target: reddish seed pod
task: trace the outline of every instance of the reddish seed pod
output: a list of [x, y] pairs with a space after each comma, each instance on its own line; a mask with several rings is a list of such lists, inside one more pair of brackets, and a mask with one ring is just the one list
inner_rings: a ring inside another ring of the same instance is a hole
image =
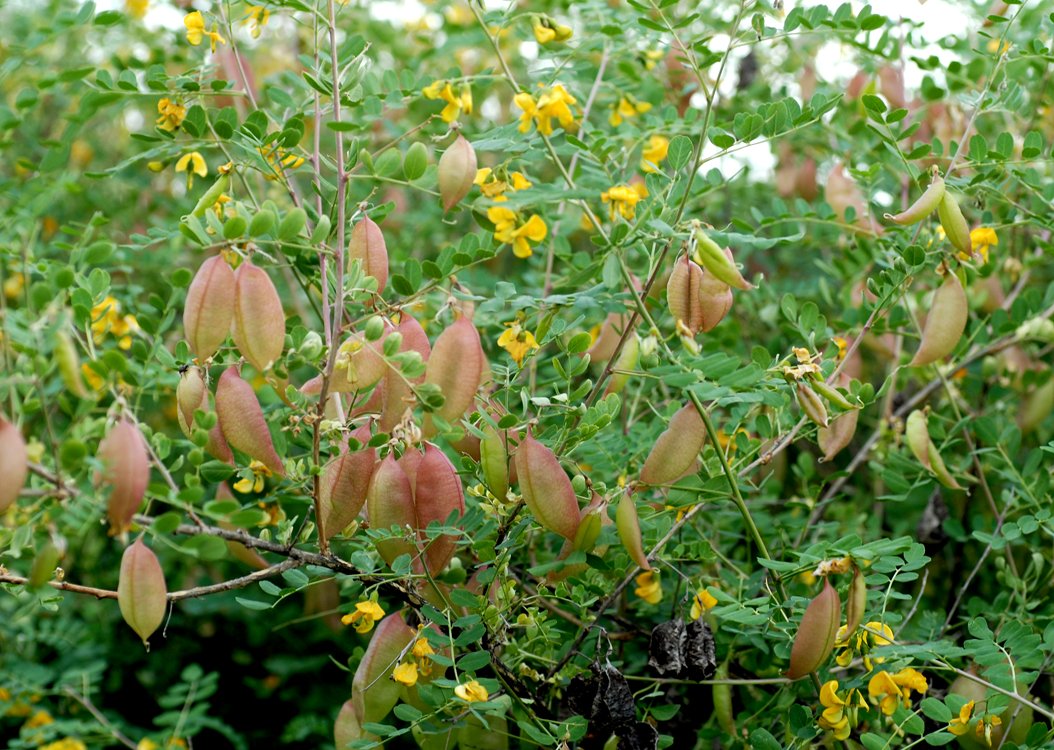
[[17, 427], [0, 416], [0, 514], [13, 504], [24, 487], [28, 474], [28, 460], [26, 446], [21, 434]]
[[[388, 529], [394, 526], [404, 529], [416, 529], [416, 517], [413, 495], [413, 486], [402, 464], [392, 455], [389, 455], [376, 466], [370, 484], [367, 496], [367, 513], [370, 526], [375, 529]], [[376, 546], [382, 558], [390, 565], [401, 555], [407, 554], [414, 558], [416, 551], [415, 546], [405, 539], [394, 537], [377, 541]]]
[[640, 362], [641, 346], [640, 337], [634, 333], [627, 338], [612, 367], [612, 373], [604, 393], [605, 396], [614, 393], [619, 393], [624, 389]]
[[526, 505], [541, 525], [571, 541], [575, 538], [579, 522], [579, 508], [573, 487], [555, 454], [528, 434], [518, 446], [514, 457], [521, 491]]
[[265, 271], [246, 259], [235, 272], [235, 312], [232, 332], [235, 343], [242, 354], [258, 371], [265, 372], [281, 355], [284, 347], [285, 329], [285, 316], [277, 290]]
[[222, 256], [218, 255], [204, 261], [188, 288], [183, 317], [185, 335], [192, 351], [202, 362], [212, 356], [228, 337], [235, 314], [236, 286], [236, 275]]
[[125, 621], [139, 636], [149, 649], [148, 640], [163, 621], [167, 605], [167, 589], [162, 568], [155, 554], [139, 539], [125, 549], [122, 559], [117, 593], [120, 610]]
[[841, 616], [841, 604], [837, 592], [831, 585], [829, 580], [825, 577], [823, 590], [810, 603], [802, 617], [791, 651], [790, 666], [786, 674], [789, 679], [796, 680], [816, 670], [825, 663], [834, 647]]
[[384, 237], [380, 227], [371, 219], [367, 216], [354, 225], [348, 240], [348, 263], [359, 259], [363, 270], [367, 275], [377, 279], [377, 295], [382, 294], [386, 286], [389, 273], [389, 258]]
[[699, 453], [703, 447], [706, 436], [705, 426], [693, 403], [688, 403], [675, 413], [671, 419], [668, 427], [658, 438], [649, 454], [641, 471], [640, 480], [646, 484], [657, 486], [669, 485], [694, 470]]
[[799, 405], [806, 416], [816, 424], [823, 428], [828, 427], [828, 416], [826, 408], [817, 394], [805, 383], [799, 382], [796, 387], [796, 395]]
[[419, 542], [428, 573], [434, 576], [443, 570], [455, 553], [457, 537], [450, 534], [444, 534], [430, 539], [427, 531], [429, 524], [436, 522], [442, 525], [453, 513], [458, 517], [464, 514], [465, 508], [462, 485], [455, 468], [443, 451], [431, 443], [425, 443], [423, 452], [413, 449], [408, 450], [401, 459], [412, 485], [415, 520], [414, 527], [418, 533]]
[[[426, 383], [438, 386], [445, 400], [442, 406], [434, 412], [447, 423], [454, 423], [462, 417], [472, 404], [481, 382], [485, 359], [478, 332], [468, 317], [461, 317], [443, 331], [436, 340], [428, 360], [425, 378]], [[429, 422], [425, 424], [426, 434], [432, 430]]]
[[215, 398], [218, 420], [224, 436], [232, 447], [261, 462], [276, 474], [284, 476], [285, 472], [281, 457], [276, 453], [268, 427], [260, 405], [251, 385], [242, 378], [236, 368], [230, 367], [218, 379]]
[[402, 687], [389, 678], [404, 652], [416, 636], [416, 632], [405, 623], [402, 613], [387, 616], [377, 624], [369, 644], [356, 670], [352, 685], [352, 701], [356, 717], [361, 725], [380, 722], [398, 702]]
[[650, 564], [644, 551], [637, 509], [631, 491], [627, 490], [622, 493], [616, 512], [616, 527], [621, 541], [633, 561], [641, 568], [645, 570], [651, 570]]
[[[194, 417], [196, 410], [207, 413], [212, 411], [209, 394], [200, 368], [193, 366], [186, 369], [181, 376], [177, 391], [177, 420], [185, 436], [190, 439], [194, 430]], [[209, 440], [205, 447], [206, 451], [216, 459], [233, 464], [233, 455], [217, 422], [209, 432]]]
[[438, 178], [440, 194], [444, 211], [448, 211], [467, 195], [473, 184], [477, 171], [477, 158], [473, 146], [459, 133], [457, 138], [443, 154], [438, 163]]
[[382, 354], [382, 341], [367, 341], [363, 333], [357, 331], [344, 341], [338, 349], [329, 389], [333, 393], [350, 393], [364, 391], [377, 384], [385, 375], [388, 369]]
[[[385, 432], [390, 432], [401, 420], [407, 409], [414, 408], [415, 398], [405, 376], [394, 367], [387, 367], [382, 388], [382, 410], [379, 422], [380, 429]], [[405, 310], [400, 313], [399, 323], [393, 330], [401, 335], [400, 353], [414, 351], [420, 355], [423, 362], [427, 363], [431, 353], [431, 347], [426, 334], [419, 322]], [[423, 381], [422, 376], [409, 381], [415, 385]]]
[[686, 256], [682, 256], [675, 264], [667, 284], [667, 301], [672, 317], [695, 335], [703, 328], [703, 314], [701, 305], [700, 288], [703, 277], [703, 269]]
[[[733, 302], [732, 288], [709, 272], [704, 270], [699, 288], [699, 295], [701, 318], [701, 331], [706, 333], [714, 329], [723, 319], [731, 309]], [[730, 250], [726, 248], [725, 252], [730, 261], [732, 257]]]
[[116, 535], [125, 532], [131, 525], [132, 519], [143, 500], [149, 480], [150, 468], [145, 442], [137, 426], [126, 419], [121, 419], [111, 428], [99, 446], [98, 457], [104, 468], [96, 475], [96, 484], [107, 484], [111, 489], [108, 505], [108, 515], [111, 526], [111, 533]]
[[350, 525], [358, 515], [365, 503], [370, 483], [377, 462], [376, 449], [364, 445], [370, 438], [369, 425], [365, 425], [352, 432], [351, 436], [363, 444], [358, 451], [343, 453], [326, 464], [320, 479], [320, 503], [322, 514], [322, 535], [328, 540]]

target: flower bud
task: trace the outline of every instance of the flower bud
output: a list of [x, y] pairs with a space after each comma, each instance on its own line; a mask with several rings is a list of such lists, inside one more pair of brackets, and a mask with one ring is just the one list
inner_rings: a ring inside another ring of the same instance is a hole
[[309, 362], [316, 362], [322, 353], [324, 347], [324, 343], [321, 336], [315, 331], [309, 331], [305, 336], [297, 352], [301, 357]]
[[[189, 440], [192, 436], [195, 428], [194, 417], [196, 411], [211, 413], [209, 394], [200, 368], [192, 366], [183, 371], [177, 389], [177, 420], [182, 431]], [[234, 463], [233, 455], [224, 437], [218, 422], [209, 431], [209, 439], [204, 448], [215, 458], [228, 463]]]
[[382, 294], [386, 286], [389, 273], [389, 258], [383, 234], [379, 226], [366, 215], [353, 227], [348, 240], [347, 256], [349, 265], [354, 260], [360, 261], [364, 273], [377, 280], [377, 295]]
[[570, 540], [574, 540], [579, 522], [579, 507], [572, 485], [555, 454], [528, 434], [518, 445], [514, 458], [521, 491], [527, 507], [542, 526]]
[[197, 272], [187, 291], [183, 317], [185, 336], [193, 353], [202, 361], [212, 356], [227, 338], [235, 312], [236, 285], [235, 274], [222, 256], [218, 255], [205, 260]]
[[108, 505], [108, 513], [112, 534], [120, 534], [127, 530], [145, 495], [150, 473], [149, 459], [144, 440], [137, 426], [128, 420], [122, 419], [112, 426], [99, 445], [98, 457], [104, 468], [95, 477], [96, 484], [107, 484], [111, 489]]
[[675, 413], [670, 420], [668, 428], [658, 437], [649, 454], [641, 471], [640, 480], [646, 484], [656, 486], [669, 485], [694, 470], [699, 453], [703, 447], [706, 436], [705, 426], [693, 403], [688, 403]]
[[695, 260], [717, 279], [731, 286], [744, 290], [750, 290], [755, 287], [744, 279], [732, 258], [730, 250], [721, 248], [700, 226], [696, 226], [694, 231], [695, 247]]
[[215, 398], [218, 419], [223, 435], [232, 447], [263, 463], [274, 473], [284, 477], [285, 472], [281, 457], [276, 453], [268, 427], [258, 400], [250, 384], [243, 379], [235, 368], [230, 367], [218, 379]]
[[235, 273], [235, 313], [232, 331], [235, 343], [242, 354], [258, 371], [265, 372], [281, 355], [284, 347], [285, 331], [285, 316], [278, 292], [265, 271], [247, 260], [240, 265]]
[[438, 165], [438, 179], [441, 199], [445, 212], [456, 205], [467, 195], [473, 184], [477, 171], [477, 158], [473, 146], [459, 133], [456, 139], [441, 156]]
[[922, 366], [942, 359], [953, 351], [958, 343], [965, 329], [968, 317], [968, 304], [965, 292], [957, 275], [949, 270], [945, 275], [944, 280], [935, 293], [923, 329], [921, 343], [909, 365], [914, 366]]
[[119, 607], [125, 621], [139, 636], [149, 650], [148, 640], [163, 621], [167, 605], [167, 589], [162, 568], [155, 554], [139, 538], [123, 552], [117, 593]]
[[625, 490], [620, 499], [616, 512], [616, 527], [621, 541], [633, 561], [641, 568], [645, 570], [651, 570], [650, 564], [644, 551], [637, 509], [631, 491]]
[[796, 680], [816, 670], [825, 663], [834, 647], [841, 616], [841, 605], [839, 597], [829, 580], [825, 577], [823, 590], [811, 601], [802, 617], [791, 651], [790, 666], [786, 674], [789, 679]]
[[[434, 412], [447, 423], [454, 423], [462, 417], [472, 404], [481, 382], [485, 359], [477, 330], [467, 317], [461, 317], [443, 331], [436, 340], [427, 363], [425, 383], [439, 387], [445, 402]], [[429, 420], [426, 424], [426, 435], [433, 431]]]
[[343, 453], [326, 464], [320, 478], [320, 505], [321, 511], [320, 534], [327, 540], [339, 533], [352, 523], [365, 504], [370, 482], [377, 462], [376, 449], [364, 446], [370, 437], [369, 425], [364, 425], [353, 432], [351, 436], [364, 444], [359, 451]]
[[28, 474], [28, 459], [26, 446], [23, 438], [18, 428], [13, 424], [0, 416], [0, 515], [14, 503], [24, 487]]
[[939, 207], [945, 193], [945, 183], [942, 177], [936, 176], [926, 190], [908, 209], [895, 215], [885, 214], [885, 218], [899, 225], [911, 225], [923, 220]]

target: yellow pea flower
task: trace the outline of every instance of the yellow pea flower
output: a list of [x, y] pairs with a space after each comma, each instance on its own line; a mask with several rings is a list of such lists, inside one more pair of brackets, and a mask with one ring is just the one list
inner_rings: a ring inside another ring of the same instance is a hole
[[637, 585], [634, 593], [641, 598], [650, 604], [658, 604], [662, 599], [663, 594], [660, 581], [656, 571], [647, 571], [634, 578]]
[[398, 665], [393, 671], [391, 678], [396, 682], [408, 687], [414, 686], [418, 679], [418, 669], [415, 663], [409, 662], [405, 662]]
[[81, 740], [71, 737], [67, 737], [60, 740], [56, 741], [40, 746], [38, 750], [87, 750], [86, 746]]
[[156, 121], [157, 126], [159, 129], [171, 132], [179, 128], [186, 116], [186, 108], [181, 104], [166, 97], [159, 100], [157, 107], [159, 116]]
[[894, 642], [894, 635], [892, 629], [884, 623], [873, 621], [867, 623], [856, 631], [851, 637], [847, 637], [846, 626], [841, 626], [836, 635], [836, 649], [842, 649], [836, 656], [836, 662], [841, 666], [848, 666], [856, 655], [862, 656], [865, 669], [869, 672], [873, 670], [875, 664], [880, 664], [885, 661], [885, 657], [871, 657], [870, 653], [875, 647], [889, 645]]
[[215, 52], [217, 43], [226, 44], [226, 40], [217, 32], [215, 24], [212, 31], [206, 30], [204, 18], [200, 11], [194, 11], [185, 15], [184, 24], [187, 30], [187, 38], [189, 43], [194, 46], [199, 45], [206, 36], [210, 41], [211, 52]]
[[487, 210], [487, 217], [495, 226], [495, 237], [499, 242], [512, 244], [514, 255], [520, 258], [526, 258], [531, 256], [533, 252], [531, 243], [540, 243], [547, 235], [547, 227], [544, 221], [537, 215], [531, 215], [525, 222], [517, 212], [503, 206], [493, 206]]
[[440, 80], [434, 82], [422, 90], [423, 95], [428, 99], [445, 101], [446, 105], [440, 114], [441, 118], [446, 122], [452, 122], [458, 118], [460, 113], [471, 114], [473, 110], [473, 102], [470, 85], [466, 84], [462, 85], [460, 93], [455, 93], [453, 86], [449, 81]]
[[506, 324], [507, 328], [500, 336], [497, 342], [498, 346], [506, 350], [518, 365], [522, 365], [524, 359], [529, 352], [540, 347], [532, 332], [522, 328], [519, 321], [514, 321]]
[[188, 189], [193, 186], [193, 175], [197, 174], [199, 177], [206, 177], [208, 172], [206, 163], [202, 155], [198, 151], [193, 151], [182, 156], [177, 162], [175, 166], [175, 172], [187, 172], [187, 183]]
[[233, 485], [233, 489], [240, 493], [247, 493], [252, 492], [259, 493], [264, 490], [267, 478], [273, 475], [271, 470], [261, 462], [256, 460], [252, 460], [250, 466], [251, 476], [242, 478]]
[[622, 95], [617, 104], [613, 109], [609, 119], [609, 124], [613, 127], [618, 127], [625, 120], [647, 112], [653, 107], [650, 103], [638, 101], [634, 98], [627, 95]]
[[529, 189], [533, 184], [520, 172], [507, 173], [503, 167], [496, 170], [485, 167], [478, 169], [473, 183], [479, 186], [484, 196], [498, 202], [508, 200], [504, 193], [508, 191], [515, 191]]
[[454, 690], [456, 696], [467, 702], [486, 702], [489, 698], [489, 693], [485, 687], [475, 680], [472, 680], [466, 683], [459, 684]]
[[38, 728], [53, 723], [54, 721], [53, 717], [46, 710], [40, 709], [31, 715], [24, 724], [24, 728]]
[[345, 625], [351, 625], [356, 623], [355, 628], [356, 632], [361, 633], [366, 633], [373, 629], [375, 623], [383, 618], [386, 613], [383, 609], [377, 602], [370, 600], [357, 602], [355, 611], [346, 615], [341, 618], [341, 622]]
[[125, 9], [129, 16], [136, 19], [142, 19], [145, 15], [149, 7], [149, 0], [125, 0]]
[[884, 670], [877, 673], [870, 680], [868, 686], [868, 692], [872, 702], [876, 703], [884, 714], [892, 715], [900, 703], [906, 708], [910, 707], [911, 695], [912, 691], [923, 693], [928, 690], [928, 684], [924, 677], [918, 671], [911, 668], [905, 668], [893, 675]]
[[971, 721], [974, 708], [976, 702], [971, 700], [964, 704], [961, 708], [958, 716], [954, 717], [947, 728], [949, 732], [957, 736], [960, 736], [968, 732]]
[[15, 272], [6, 278], [3, 283], [3, 292], [6, 298], [10, 300], [15, 300], [20, 296], [24, 288], [25, 278], [23, 274], [19, 272]]
[[690, 619], [694, 621], [699, 619], [706, 612], [713, 608], [718, 603], [715, 597], [703, 586], [695, 594], [690, 612]]
[[432, 670], [432, 661], [431, 657], [436, 653], [426, 638], [419, 637], [415, 642], [411, 650], [411, 653], [415, 659], [417, 668], [421, 675], [427, 676], [431, 674]]
[[547, 89], [543, 89], [537, 100], [529, 92], [520, 92], [514, 98], [514, 102], [522, 111], [519, 128], [520, 132], [528, 132], [533, 121], [541, 135], [550, 135], [553, 131], [552, 119], [556, 119], [564, 130], [570, 132], [578, 129], [571, 107], [578, 103], [560, 83]]
[[[970, 236], [973, 252], [978, 255], [983, 259], [983, 263], [987, 263], [989, 259], [989, 251], [990, 247], [998, 246], [999, 242], [997, 234], [993, 228], [981, 226], [971, 231]], [[960, 252], [958, 257], [962, 260], [967, 261], [971, 259], [970, 256]]]
[[533, 23], [533, 32], [536, 40], [539, 44], [544, 45], [552, 41], [556, 38], [556, 34], [555, 30], [544, 24], [536, 17]]
[[658, 165], [667, 157], [669, 145], [669, 139], [661, 135], [652, 135], [642, 152], [642, 160], [641, 167], [644, 172], [652, 173], [658, 171]]
[[247, 16], [241, 21], [242, 25], [251, 24], [250, 31], [251, 35], [254, 39], [259, 37], [263, 26], [268, 23], [270, 15], [270, 10], [263, 6], [249, 5], [247, 8]]
[[820, 727], [831, 732], [836, 740], [845, 740], [857, 722], [857, 712], [868, 708], [866, 701], [857, 689], [851, 689], [844, 699], [838, 692], [839, 683], [835, 680], [830, 680], [822, 686], [820, 693], [820, 701], [824, 709], [818, 721]]
[[601, 194], [602, 202], [606, 204], [610, 203], [610, 219], [615, 221], [616, 215], [620, 215], [627, 220], [632, 220], [635, 215], [635, 207], [642, 198], [640, 190], [636, 187], [625, 185], [618, 185], [610, 188]]

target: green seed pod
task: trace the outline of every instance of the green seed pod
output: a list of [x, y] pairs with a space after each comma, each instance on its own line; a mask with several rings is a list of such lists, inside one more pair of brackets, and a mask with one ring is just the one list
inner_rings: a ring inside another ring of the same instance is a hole
[[623, 390], [639, 364], [641, 345], [640, 337], [634, 333], [627, 339], [612, 368], [612, 373], [604, 393], [605, 396], [614, 393], [619, 393]]
[[204, 216], [206, 211], [212, 207], [219, 199], [222, 194], [226, 192], [230, 184], [230, 176], [227, 174], [220, 174], [216, 180], [202, 195], [192, 210], [191, 215], [198, 218]]
[[309, 240], [310, 244], [315, 245], [319, 245], [325, 242], [329, 237], [331, 230], [331, 222], [328, 215], [322, 214], [319, 218]]
[[941, 285], [934, 294], [923, 330], [920, 346], [910, 363], [911, 366], [923, 366], [944, 358], [953, 351], [961, 338], [966, 326], [969, 311], [967, 297], [958, 276], [954, 272], [948, 271]]
[[389, 258], [384, 237], [380, 227], [371, 219], [367, 216], [354, 225], [348, 239], [347, 255], [349, 264], [356, 260], [360, 261], [363, 272], [377, 281], [377, 295], [382, 294], [386, 286], [389, 273]]
[[806, 416], [816, 424], [821, 427], [828, 427], [828, 416], [826, 408], [822, 401], [813, 389], [803, 382], [798, 382], [796, 386], [796, 394], [799, 405]]
[[542, 526], [573, 542], [580, 521], [578, 503], [571, 483], [552, 450], [538, 442], [529, 433], [517, 448], [514, 458], [521, 491], [527, 507]]
[[348, 750], [354, 741], [369, 738], [370, 736], [362, 730], [360, 722], [355, 711], [353, 701], [349, 699], [342, 706], [337, 716], [334, 727], [334, 741], [336, 750]]
[[942, 177], [936, 176], [924, 192], [908, 209], [895, 215], [885, 214], [885, 218], [899, 225], [910, 225], [920, 222], [938, 208], [945, 194], [945, 183]]
[[50, 539], [41, 548], [33, 560], [28, 578], [28, 586], [32, 589], [40, 588], [49, 582], [53, 578], [61, 556], [60, 550]]
[[847, 619], [845, 641], [853, 634], [863, 620], [866, 613], [867, 599], [867, 589], [865, 577], [861, 570], [854, 563], [853, 570], [853, 577], [850, 583], [846, 608], [846, 615]]
[[28, 474], [28, 461], [26, 445], [20, 431], [16, 426], [0, 416], [0, 515], [13, 505], [24, 487]]
[[167, 589], [162, 568], [155, 554], [145, 545], [141, 537], [126, 549], [122, 557], [118, 587], [118, 603], [124, 620], [139, 636], [149, 650], [148, 640], [163, 621], [167, 605]]
[[731, 252], [720, 247], [698, 224], [694, 229], [695, 249], [695, 260], [717, 279], [731, 286], [747, 291], [753, 289], [753, 285], [744, 279], [731, 256]]
[[930, 468], [933, 474], [942, 485], [950, 489], [957, 490], [965, 489], [959, 484], [951, 473], [947, 468], [935, 445], [931, 441], [928, 448], [928, 453]]
[[215, 398], [218, 421], [224, 436], [232, 447], [263, 463], [274, 473], [284, 477], [285, 472], [281, 457], [276, 452], [262, 410], [251, 385], [242, 378], [236, 368], [232, 367], [224, 371], [217, 383]]
[[930, 469], [929, 449], [931, 442], [928, 430], [926, 413], [921, 410], [913, 410], [906, 421], [905, 430], [905, 439], [910, 449], [920, 463], [928, 470]]
[[606, 514], [607, 502], [598, 493], [594, 492], [590, 503], [582, 509], [578, 528], [575, 537], [571, 546], [574, 551], [588, 552], [592, 551], [600, 534], [605, 521], [608, 520]]
[[185, 336], [193, 353], [202, 361], [212, 357], [227, 338], [235, 314], [236, 292], [236, 275], [222, 256], [216, 255], [204, 261], [192, 280], [187, 292], [183, 318]]
[[823, 380], [822, 376], [818, 376], [811, 379], [810, 387], [829, 402], [838, 407], [844, 410], [852, 410], [859, 409], [861, 405], [852, 401], [836, 387], [829, 385]]
[[504, 500], [507, 494], [509, 486], [509, 460], [506, 432], [487, 424], [483, 429], [483, 437], [480, 443], [480, 461], [482, 474], [488, 490], [499, 500]]
[[644, 550], [636, 505], [631, 492], [628, 490], [622, 493], [616, 512], [616, 527], [621, 541], [635, 564], [644, 570], [652, 570]]
[[938, 206], [938, 215], [947, 237], [955, 249], [965, 256], [973, 255], [969, 226], [954, 195], [946, 189]]
[[424, 143], [417, 141], [412, 144], [408, 149], [404, 157], [403, 164], [403, 168], [404, 174], [409, 181], [417, 180], [425, 174], [428, 164], [428, 150]]
[[259, 372], [266, 372], [283, 353], [285, 337], [285, 316], [280, 297], [274, 285], [265, 271], [246, 259], [235, 272], [235, 312], [232, 329], [233, 338], [240, 352]]
[[280, 223], [277, 234], [279, 239], [286, 242], [291, 241], [297, 238], [303, 230], [306, 224], [307, 217], [304, 209], [300, 207], [296, 207], [285, 214]]
[[266, 209], [262, 209], [253, 216], [249, 226], [249, 235], [254, 238], [259, 237], [270, 232], [277, 221], [276, 216], [274, 212]]
[[473, 146], [459, 133], [456, 139], [446, 150], [441, 157], [438, 164], [438, 179], [441, 199], [445, 212], [456, 205], [467, 195], [473, 184], [477, 171], [477, 158]]
[[[413, 495], [413, 486], [403, 466], [390, 454], [376, 466], [367, 495], [367, 515], [371, 528], [388, 530], [393, 526], [415, 529], [417, 525]], [[407, 554], [414, 558], [417, 552], [416, 547], [404, 539], [394, 537], [376, 541], [376, 546], [381, 557], [390, 565], [401, 555]], [[415, 558], [415, 569], [420, 571], [420, 563]]]
[[1027, 434], [1038, 429], [1054, 409], [1054, 377], [1050, 377], [1046, 382], [1039, 386], [1029, 395], [1023, 399], [1017, 421], [1022, 432]]
[[671, 418], [667, 429], [659, 436], [648, 455], [640, 474], [640, 479], [643, 483], [654, 486], [662, 486], [671, 484], [694, 470], [699, 453], [702, 449], [706, 438], [705, 426], [693, 403], [688, 403], [675, 413]]
[[728, 683], [719, 681], [728, 679], [728, 672], [727, 663], [723, 663], [717, 667], [715, 675], [716, 682], [712, 684], [712, 696], [714, 707], [714, 711], [718, 724], [725, 733], [734, 738], [738, 738], [738, 732], [734, 719], [732, 700], [732, 686]]
[[796, 680], [813, 672], [825, 663], [834, 648], [837, 631], [841, 621], [841, 604], [837, 592], [831, 585], [829, 580], [825, 577], [823, 590], [811, 601], [802, 617], [791, 651], [790, 666], [786, 674], [789, 679]]
[[68, 391], [74, 396], [80, 399], [86, 399], [89, 395], [82, 377], [80, 363], [75, 344], [71, 336], [65, 330], [58, 330], [55, 334], [54, 354], [60, 375]]

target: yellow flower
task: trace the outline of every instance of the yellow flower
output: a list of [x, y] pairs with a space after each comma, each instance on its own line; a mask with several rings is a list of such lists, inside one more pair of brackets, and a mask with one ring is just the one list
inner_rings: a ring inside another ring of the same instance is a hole
[[97, 392], [101, 392], [105, 386], [105, 380], [90, 366], [88, 362], [83, 362], [80, 367], [82, 376], [88, 387]]
[[259, 493], [263, 491], [265, 487], [266, 479], [272, 475], [271, 470], [261, 462], [256, 460], [252, 460], [250, 466], [252, 475], [248, 477], [244, 477], [233, 485], [233, 489], [240, 493], [247, 493], [252, 492]]
[[642, 162], [641, 167], [644, 172], [657, 172], [659, 163], [667, 157], [669, 145], [669, 141], [666, 137], [659, 135], [652, 135], [642, 152]]
[[159, 115], [156, 121], [157, 127], [168, 132], [172, 132], [179, 127], [185, 118], [186, 112], [186, 108], [178, 102], [171, 100], [166, 97], [159, 100], [157, 107]]
[[486, 702], [489, 698], [489, 693], [485, 687], [475, 680], [472, 680], [468, 682], [457, 686], [454, 691], [456, 696], [467, 702]]
[[144, 17], [149, 7], [149, 0], [125, 0], [125, 4], [126, 12], [132, 17], [136, 19], [140, 19]]
[[418, 679], [418, 669], [415, 663], [409, 662], [405, 662], [400, 664], [394, 669], [391, 677], [395, 681], [405, 686], [410, 687], [414, 686]]
[[341, 618], [341, 622], [345, 625], [351, 625], [357, 622], [358, 623], [355, 627], [356, 632], [363, 633], [369, 632], [373, 627], [375, 623], [384, 617], [386, 613], [381, 606], [374, 601], [370, 600], [357, 602], [355, 611], [346, 615]]
[[650, 604], [657, 604], [661, 601], [663, 593], [658, 575], [655, 571], [646, 571], [635, 578], [636, 585], [635, 594]]
[[253, 38], [259, 38], [262, 27], [268, 23], [270, 15], [270, 10], [262, 6], [250, 5], [247, 8], [247, 15], [242, 21], [242, 25], [251, 24], [250, 33]]
[[992, 38], [987, 44], [987, 50], [989, 53], [996, 54], [998, 50], [998, 56], [1005, 55], [1012, 45], [1009, 41], [1004, 41], [1001, 47], [998, 39]]
[[632, 97], [623, 95], [609, 117], [609, 122], [612, 127], [617, 127], [626, 119], [635, 117], [648, 111], [653, 107], [649, 102], [641, 102]]
[[843, 337], [833, 337], [832, 340], [837, 348], [837, 356], [836, 358], [839, 362], [845, 359], [848, 349], [848, 341]]
[[698, 590], [693, 599], [690, 615], [691, 620], [697, 620], [706, 612], [713, 608], [718, 603], [715, 597], [709, 593], [709, 591], [704, 587]]
[[[979, 255], [983, 259], [983, 263], [987, 263], [989, 259], [989, 248], [999, 244], [998, 236], [993, 228], [981, 226], [975, 229], [970, 232], [970, 236], [973, 252]], [[966, 261], [970, 260], [970, 256], [960, 252], [958, 257], [962, 260]]]
[[523, 112], [520, 118], [519, 131], [526, 133], [530, 128], [532, 120], [542, 135], [550, 135], [553, 131], [552, 119], [556, 119], [565, 131], [575, 131], [577, 127], [571, 107], [578, 103], [561, 84], [556, 84], [548, 89], [544, 89], [537, 100], [527, 92], [518, 93], [514, 98], [514, 102]]
[[118, 345], [123, 350], [130, 349], [132, 342], [132, 334], [140, 329], [134, 315], [121, 315], [119, 302], [113, 296], [108, 296], [99, 303], [93, 307], [91, 327], [95, 343], [100, 344], [104, 340], [105, 334], [109, 333], [118, 339]]
[[177, 162], [175, 166], [175, 172], [187, 172], [187, 183], [188, 189], [192, 186], [193, 180], [193, 175], [196, 174], [201, 177], [205, 177], [208, 172], [206, 163], [202, 155], [198, 151], [193, 151], [182, 156]]
[[440, 115], [445, 122], [452, 122], [457, 119], [460, 113], [471, 114], [473, 109], [473, 103], [471, 89], [468, 84], [463, 84], [459, 95], [455, 93], [453, 86], [450, 82], [441, 80], [434, 82], [423, 89], [422, 93], [429, 100], [443, 100], [447, 103]]
[[615, 221], [616, 215], [620, 215], [627, 220], [632, 220], [635, 215], [635, 207], [642, 197], [640, 190], [636, 187], [625, 185], [612, 187], [601, 194], [602, 203], [610, 203], [610, 219]]
[[851, 638], [847, 638], [846, 626], [841, 626], [836, 635], [836, 648], [842, 649], [836, 656], [836, 662], [841, 666], [848, 666], [856, 654], [862, 655], [865, 668], [868, 672], [873, 670], [875, 664], [880, 664], [885, 661], [885, 657], [871, 657], [870, 653], [875, 647], [889, 645], [894, 642], [894, 634], [889, 626], [881, 622], [873, 621], [865, 624], [862, 628], [858, 628]]
[[280, 147], [276, 141], [266, 146], [258, 148], [259, 153], [264, 157], [273, 170], [272, 173], [267, 175], [267, 180], [275, 180], [280, 172], [284, 169], [298, 169], [305, 161], [304, 157], [300, 156]]
[[53, 723], [54, 720], [50, 713], [45, 710], [41, 709], [32, 714], [27, 720], [24, 725], [25, 728], [38, 728]]
[[415, 642], [411, 650], [411, 653], [415, 659], [417, 668], [420, 674], [426, 676], [430, 675], [432, 671], [432, 658], [435, 652], [426, 638], [419, 637]]
[[874, 675], [869, 682], [868, 691], [870, 699], [878, 705], [883, 713], [887, 715], [892, 715], [900, 702], [907, 709], [910, 705], [912, 691], [923, 693], [928, 690], [928, 684], [924, 677], [918, 671], [911, 668], [901, 669], [895, 676], [884, 670]]
[[520, 258], [526, 258], [532, 255], [531, 241], [536, 244], [544, 240], [547, 235], [547, 227], [544, 221], [537, 215], [531, 215], [525, 223], [519, 213], [503, 206], [493, 206], [487, 210], [487, 217], [495, 226], [495, 237], [499, 242], [512, 244], [514, 254]]
[[66, 737], [66, 738], [40, 746], [38, 750], [87, 750], [86, 746], [83, 742], [76, 738]]
[[851, 729], [857, 722], [857, 713], [859, 709], [867, 710], [867, 703], [857, 689], [851, 689], [844, 700], [837, 692], [839, 685], [836, 680], [830, 680], [822, 686], [820, 693], [820, 701], [824, 709], [818, 722], [820, 727], [832, 732], [836, 740], [845, 740], [849, 736]]
[[514, 321], [506, 324], [507, 328], [500, 336], [497, 342], [498, 346], [506, 350], [517, 364], [521, 365], [527, 354], [531, 351], [540, 348], [532, 332], [522, 328], [519, 321]]
[[157, 743], [152, 740], [148, 738], [144, 738], [138, 742], [136, 746], [136, 750], [156, 750], [160, 747]]
[[486, 167], [478, 169], [473, 183], [479, 185], [484, 196], [498, 202], [506, 201], [505, 191], [515, 191], [529, 189], [533, 184], [519, 171], [507, 174], [503, 167], [496, 171]]
[[555, 30], [544, 24], [536, 17], [533, 23], [533, 30], [535, 38], [539, 44], [544, 45], [552, 41], [556, 38], [556, 34]]
[[10, 300], [14, 300], [21, 294], [24, 287], [24, 283], [25, 279], [23, 274], [19, 272], [15, 272], [5, 279], [3, 285], [3, 292], [6, 298]]
[[200, 11], [194, 11], [185, 15], [184, 24], [187, 30], [187, 36], [188, 42], [194, 46], [199, 45], [207, 35], [210, 41], [211, 52], [215, 52], [217, 43], [226, 44], [225, 40], [216, 30], [215, 25], [212, 31], [207, 31], [205, 27], [205, 21]]
[[968, 732], [975, 704], [972, 700], [964, 704], [960, 710], [959, 715], [953, 718], [948, 727], [948, 731], [955, 735], [959, 736]]

